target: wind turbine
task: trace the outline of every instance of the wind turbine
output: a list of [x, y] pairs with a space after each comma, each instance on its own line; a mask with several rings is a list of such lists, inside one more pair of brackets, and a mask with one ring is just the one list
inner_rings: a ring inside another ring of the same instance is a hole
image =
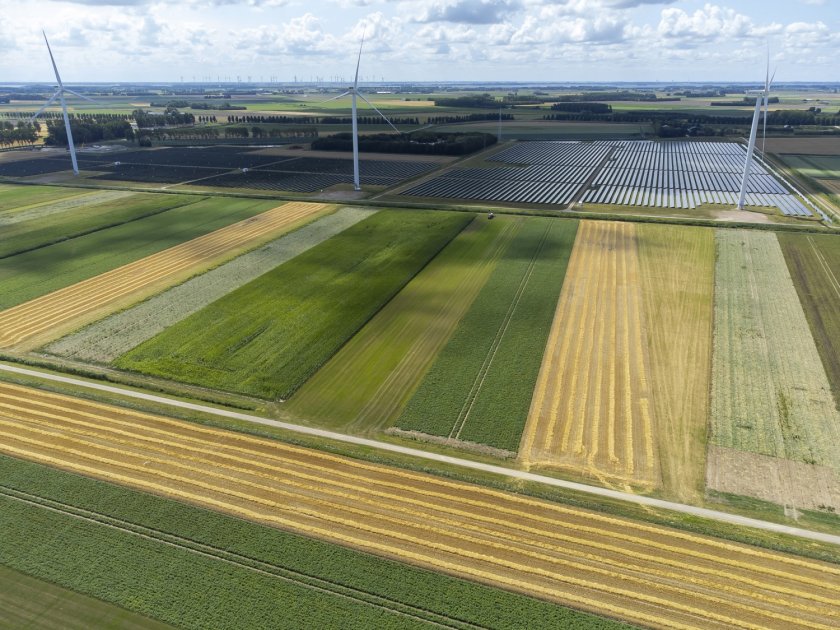
[[363, 34], [358, 57], [353, 86], [348, 88], [346, 91], [339, 95], [322, 102], [325, 103], [351, 95], [352, 105], [352, 136], [354, 179], [354, 191], [361, 191], [359, 169], [358, 132], [357, 113], [357, 97], [362, 99], [366, 103], [382, 117], [386, 122], [392, 128], [398, 133], [399, 131], [382, 112], [375, 107], [362, 93], [358, 91], [358, 84], [359, 70], [361, 55], [364, 42], [364, 34]]
[[68, 93], [91, 102], [96, 103], [96, 101], [74, 91], [64, 87], [59, 75], [55, 61], [45, 33], [46, 32], [42, 31], [48, 50], [54, 71], [57, 83], [58, 84], [56, 90], [50, 98], [30, 119], [30, 123], [34, 122], [37, 117], [58, 98], [62, 107], [63, 115], [67, 136], [72, 165], [74, 174], [78, 176], [79, 172], [75, 149], [64, 94]]
[[769, 102], [769, 91], [775, 76], [775, 71], [772, 78], [769, 73], [769, 47], [768, 50], [765, 83], [763, 90], [753, 91], [748, 91], [747, 94], [755, 94], [756, 98], [756, 102], [749, 139], [746, 159], [744, 167], [737, 208], [740, 210], [744, 209], [747, 187], [752, 165], [752, 158], [754, 153], [759, 119], [761, 115], [762, 105], [765, 111], [764, 120], [762, 155], [764, 151], [764, 144], [766, 140], [766, 131], [767, 117]]

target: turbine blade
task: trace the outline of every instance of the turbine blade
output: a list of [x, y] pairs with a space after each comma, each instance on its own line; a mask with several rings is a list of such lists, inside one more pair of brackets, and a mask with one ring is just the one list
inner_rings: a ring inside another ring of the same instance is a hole
[[32, 115], [30, 119], [30, 123], [34, 121], [37, 117], [39, 115], [48, 107], [55, 102], [59, 95], [60, 91], [58, 89], [46, 102], [43, 106]]
[[84, 95], [74, 91], [67, 88], [63, 88], [64, 92], [71, 94], [88, 101], [97, 105], [102, 105], [102, 104], [93, 99], [90, 98]]
[[46, 35], [44, 31], [42, 31], [48, 50], [49, 54], [56, 78], [59, 87], [63, 87], [52, 52]]
[[770, 81], [769, 77], [770, 69], [770, 51], [769, 40], [767, 46], [767, 57], [766, 66], [765, 89], [766, 93], [769, 89], [769, 85]]
[[362, 51], [363, 46], [366, 33], [366, 28], [364, 33], [363, 31], [363, 36], [361, 41], [355, 74], [354, 83], [354, 89], [356, 89], [358, 82], [358, 76], [359, 72], [360, 62]]
[[393, 128], [397, 133], [401, 133], [390, 121], [384, 114], [369, 101], [365, 97], [362, 93], [357, 92], [357, 95], [363, 100], [383, 118], [391, 128]]
[[773, 73], [770, 78], [768, 84], [768, 92], [769, 90], [769, 89], [772, 85], [775, 77], [776, 71], [777, 73], [777, 69], [778, 68], [774, 69]]
[[320, 105], [326, 103], [339, 99], [350, 94], [349, 90], [342, 93], [337, 96], [327, 99], [316, 104], [316, 105]]

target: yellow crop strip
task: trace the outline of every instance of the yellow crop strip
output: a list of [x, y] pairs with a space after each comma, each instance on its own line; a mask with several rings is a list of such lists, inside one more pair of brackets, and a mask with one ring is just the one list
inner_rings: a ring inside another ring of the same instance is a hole
[[[112, 448], [118, 459], [93, 455], [89, 452], [91, 445], [81, 441], [82, 450], [58, 446], [58, 451], [103, 464], [144, 474], [149, 474], [148, 464], [155, 463], [185, 471], [199, 473], [199, 477], [190, 477], [155, 469], [154, 475], [209, 491], [231, 496], [282, 511], [286, 510], [286, 504], [232, 488], [232, 484], [255, 488], [295, 500], [295, 512], [348, 527], [421, 546], [425, 546], [457, 556], [494, 564], [523, 573], [552, 579], [578, 586], [624, 596], [695, 615], [701, 613], [707, 618], [735, 626], [762, 627], [754, 624], [745, 624], [742, 618], [720, 614], [647, 593], [648, 587], [696, 598], [698, 594], [676, 586], [655, 583], [648, 579], [551, 557], [524, 549], [517, 550], [517, 554], [575, 569], [579, 569], [601, 575], [608, 581], [617, 578], [624, 583], [633, 582], [643, 587], [642, 592], [615, 587], [611, 584], [576, 577], [501, 557], [511, 550], [509, 545], [468, 535], [458, 529], [459, 522], [454, 522], [452, 531], [429, 525], [427, 520], [416, 523], [385, 515], [376, 515], [377, 520], [392, 524], [391, 528], [371, 524], [372, 515], [370, 509], [362, 509], [319, 499], [308, 498], [313, 507], [303, 507], [301, 495], [269, 486], [234, 478], [212, 466], [197, 467], [158, 458], [146, 453], [136, 455], [139, 464], [128, 464], [126, 454]], [[714, 595], [704, 593], [703, 597], [716, 604], [733, 606], [748, 612], [766, 616], [790, 624], [818, 628], [830, 627], [738, 602], [729, 602]], [[458, 540], [490, 547], [490, 551], [470, 551], [458, 544], [438, 542], [447, 536]], [[431, 539], [405, 533], [407, 526], [434, 535]], [[359, 520], [337, 515], [338, 510], [356, 515]], [[19, 435], [11, 435], [14, 440], [25, 442], [33, 441]], [[343, 498], [356, 504], [357, 496], [345, 494]], [[209, 478], [219, 479], [221, 486], [204, 480]], [[80, 442], [59, 434], [61, 441]], [[106, 446], [97, 445], [96, 448], [108, 450]], [[496, 550], [501, 555], [493, 555], [492, 550]]]
[[[288, 485], [308, 493], [323, 493], [370, 506], [362, 514], [372, 514], [383, 505], [382, 501], [398, 501], [414, 507], [408, 509], [398, 506], [387, 509], [413, 515], [417, 508], [431, 512], [423, 519], [437, 520], [455, 528], [463, 528], [463, 521], [439, 517], [438, 512], [469, 518], [476, 515], [467, 511], [418, 500], [369, 487], [364, 477], [354, 476], [347, 482], [331, 479], [329, 485], [342, 489], [337, 493], [325, 484], [323, 475], [303, 473], [295, 468], [288, 468], [288, 462], [277, 460], [283, 468], [261, 463], [252, 457], [244, 457], [220, 454], [217, 450], [189, 446], [180, 441], [176, 446], [172, 441], [139, 437], [135, 439], [118, 439], [108, 435], [107, 439], [110, 444], [148, 449], [150, 442], [155, 444], [154, 452], [207, 465], [218, 465], [217, 459], [229, 460], [237, 463], [224, 465], [227, 469], [273, 481], [282, 476]], [[728, 573], [709, 570], [705, 572], [720, 578], [723, 583], [696, 578], [691, 574], [701, 568], [692, 564], [674, 563], [670, 565], [683, 570], [679, 573], [614, 560], [610, 558], [517, 535], [517, 531], [526, 531], [546, 538], [546, 532], [511, 521], [482, 516], [482, 522], [512, 529], [514, 532], [502, 532], [480, 525], [470, 528], [486, 535], [573, 556], [619, 568], [705, 586], [809, 612], [816, 611], [831, 616], [840, 615], [837, 610], [775, 599], [729, 585], [734, 576]], [[98, 444], [103, 435], [113, 432], [91, 422], [76, 422], [68, 420], [60, 423], [60, 431], [26, 428], [32, 432], [62, 437], [70, 424], [74, 434], [96, 439]], [[598, 550], [609, 550], [639, 560], [660, 562], [659, 558], [604, 544], [591, 545]], [[785, 589], [779, 591], [831, 605], [834, 601], [807, 593]], [[754, 581], [749, 584], [755, 588], [770, 589], [766, 584]], [[46, 418], [64, 420], [59, 414], [42, 414]], [[169, 462], [142, 454], [143, 460]], [[131, 431], [113, 431], [121, 435], [131, 436]], [[17, 406], [3, 405], [5, 409], [20, 410]], [[560, 540], [571, 541], [572, 537], [560, 536]], [[17, 426], [12, 423], [4, 423], [0, 419], [0, 425]], [[25, 415], [21, 414], [21, 419], [33, 420]], [[186, 455], [197, 452], [200, 456]], [[304, 481], [292, 481], [290, 477]], [[131, 452], [120, 448], [120, 452]], [[370, 500], [367, 495], [377, 497]]]
[[[596, 523], [595, 527], [574, 522], [575, 531], [596, 534], [605, 534], [604, 525], [616, 528], [608, 532], [610, 537], [636, 544], [652, 546], [656, 549], [771, 576], [796, 580], [821, 588], [826, 587], [826, 575], [840, 576], [840, 568], [826, 564], [666, 528], [556, 504], [422, 474], [378, 465], [264, 439], [161, 417], [0, 382], [0, 393], [10, 391], [18, 395], [4, 394], [4, 398], [20, 400], [25, 405], [21, 408], [46, 407], [64, 414], [73, 414], [126, 427], [127, 431], [145, 431], [166, 436], [177, 435], [178, 444], [189, 442], [204, 444], [211, 443], [214, 449], [245, 449], [247, 445], [265, 448], [270, 452], [258, 451], [261, 458], [277, 458], [297, 467], [306, 463], [289, 457], [305, 457], [314, 470], [325, 470], [324, 466], [338, 466], [361, 471], [362, 479], [369, 479], [368, 475], [386, 475], [394, 481], [376, 480], [376, 484], [489, 510], [502, 514], [509, 514], [519, 520], [545, 524], [548, 531], [555, 532], [561, 518], [584, 519]], [[818, 572], [821, 579], [815, 580], [803, 575], [768, 567], [768, 563], [779, 563]], [[666, 542], [670, 538], [713, 549], [715, 553], [671, 545]], [[651, 534], [650, 540], [627, 534], [628, 529]], [[505, 504], [521, 505], [531, 509], [525, 512]], [[541, 516], [532, 509], [550, 512], [556, 516]], [[407, 482], [423, 483], [423, 489], [412, 488]], [[488, 497], [484, 500], [470, 498], [470, 494]], [[735, 556], [749, 556], [749, 561], [736, 560]], [[191, 433], [201, 437], [192, 437], [183, 433]], [[444, 488], [446, 492], [428, 488]], [[37, 399], [52, 400], [51, 404]]]
[[289, 203], [131, 263], [14, 307], [0, 313], [0, 347], [7, 347], [50, 332], [54, 328], [65, 324], [139, 292], [151, 284], [164, 282], [169, 278], [173, 279], [209, 263], [224, 254], [255, 243], [327, 208], [326, 204]]

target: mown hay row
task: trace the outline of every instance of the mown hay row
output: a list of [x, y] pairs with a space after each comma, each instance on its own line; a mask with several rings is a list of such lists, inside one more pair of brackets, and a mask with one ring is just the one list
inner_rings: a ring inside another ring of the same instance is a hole
[[96, 312], [111, 304], [128, 298], [153, 286], [172, 282], [235, 250], [257, 244], [278, 231], [305, 219], [326, 208], [325, 204], [290, 203], [199, 237], [187, 242], [9, 309], [0, 313], [0, 347], [9, 347], [29, 339], [60, 331], [72, 322]]
[[0, 451], [193, 502], [248, 518], [503, 587], [657, 626], [684, 627], [827, 627], [840, 617], [837, 567], [559, 505], [242, 435], [11, 385], [2, 384], [0, 396]]
[[580, 227], [557, 308], [520, 449], [520, 458], [528, 465], [559, 466], [570, 468], [587, 475], [652, 486], [659, 484], [659, 469], [654, 447], [648, 352], [645, 329], [635, 225], [627, 223], [583, 222]]

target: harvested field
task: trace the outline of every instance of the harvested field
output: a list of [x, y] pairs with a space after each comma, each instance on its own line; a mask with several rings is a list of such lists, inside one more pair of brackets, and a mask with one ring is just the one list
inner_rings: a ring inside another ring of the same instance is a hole
[[175, 380], [270, 399], [289, 397], [348, 341], [475, 217], [462, 212], [381, 211], [229, 294], [117, 359], [116, 366]]
[[290, 413], [333, 426], [351, 427], [355, 430], [369, 430], [390, 426], [402, 410], [406, 402], [497, 264], [502, 253], [519, 228], [521, 220], [502, 218], [491, 223], [478, 216], [447, 247], [325, 365], [292, 399], [287, 407]]
[[664, 490], [681, 502], [692, 502], [701, 499], [704, 493], [706, 428], [709, 406], [715, 251], [714, 231], [706, 228], [690, 228], [641, 224], [636, 227], [639, 251], [639, 265], [650, 358], [653, 413], [656, 423], [654, 428]]
[[401, 429], [442, 437], [456, 445], [474, 448], [474, 444], [486, 445], [512, 454], [516, 453], [527, 417], [530, 403], [577, 227], [577, 222], [535, 218], [521, 220], [522, 225], [505, 249], [492, 275], [432, 367], [396, 424]]
[[776, 236], [765, 232], [720, 230], [717, 234], [717, 245], [710, 441], [714, 445], [840, 470], [840, 420], [822, 363]]
[[778, 239], [803, 308], [834, 395], [835, 404], [840, 404], [840, 308], [840, 238], [835, 236], [779, 234]]
[[636, 231], [633, 223], [581, 222], [558, 303], [519, 452], [520, 460], [527, 466], [561, 467], [606, 481], [650, 487], [658, 485], [660, 474], [653, 431], [655, 407], [651, 403], [650, 374]]
[[342, 208], [336, 212], [189, 280], [131, 308], [108, 317], [49, 345], [46, 350], [51, 353], [85, 361], [109, 363], [128, 351], [234, 290], [360, 221], [377, 211], [358, 208]]
[[248, 248], [255, 246], [277, 234], [326, 210], [325, 204], [289, 203], [245, 220], [228, 226], [155, 254], [17, 306], [0, 313], [0, 348], [18, 345], [23, 342], [38, 343], [57, 336], [94, 318], [105, 310], [155, 292], [168, 285], [188, 277], [200, 269]]
[[275, 442], [13, 385], [0, 384], [0, 452], [211, 508], [240, 517], [511, 590], [656, 627], [829, 629], [840, 621], [840, 567], [593, 512]]

